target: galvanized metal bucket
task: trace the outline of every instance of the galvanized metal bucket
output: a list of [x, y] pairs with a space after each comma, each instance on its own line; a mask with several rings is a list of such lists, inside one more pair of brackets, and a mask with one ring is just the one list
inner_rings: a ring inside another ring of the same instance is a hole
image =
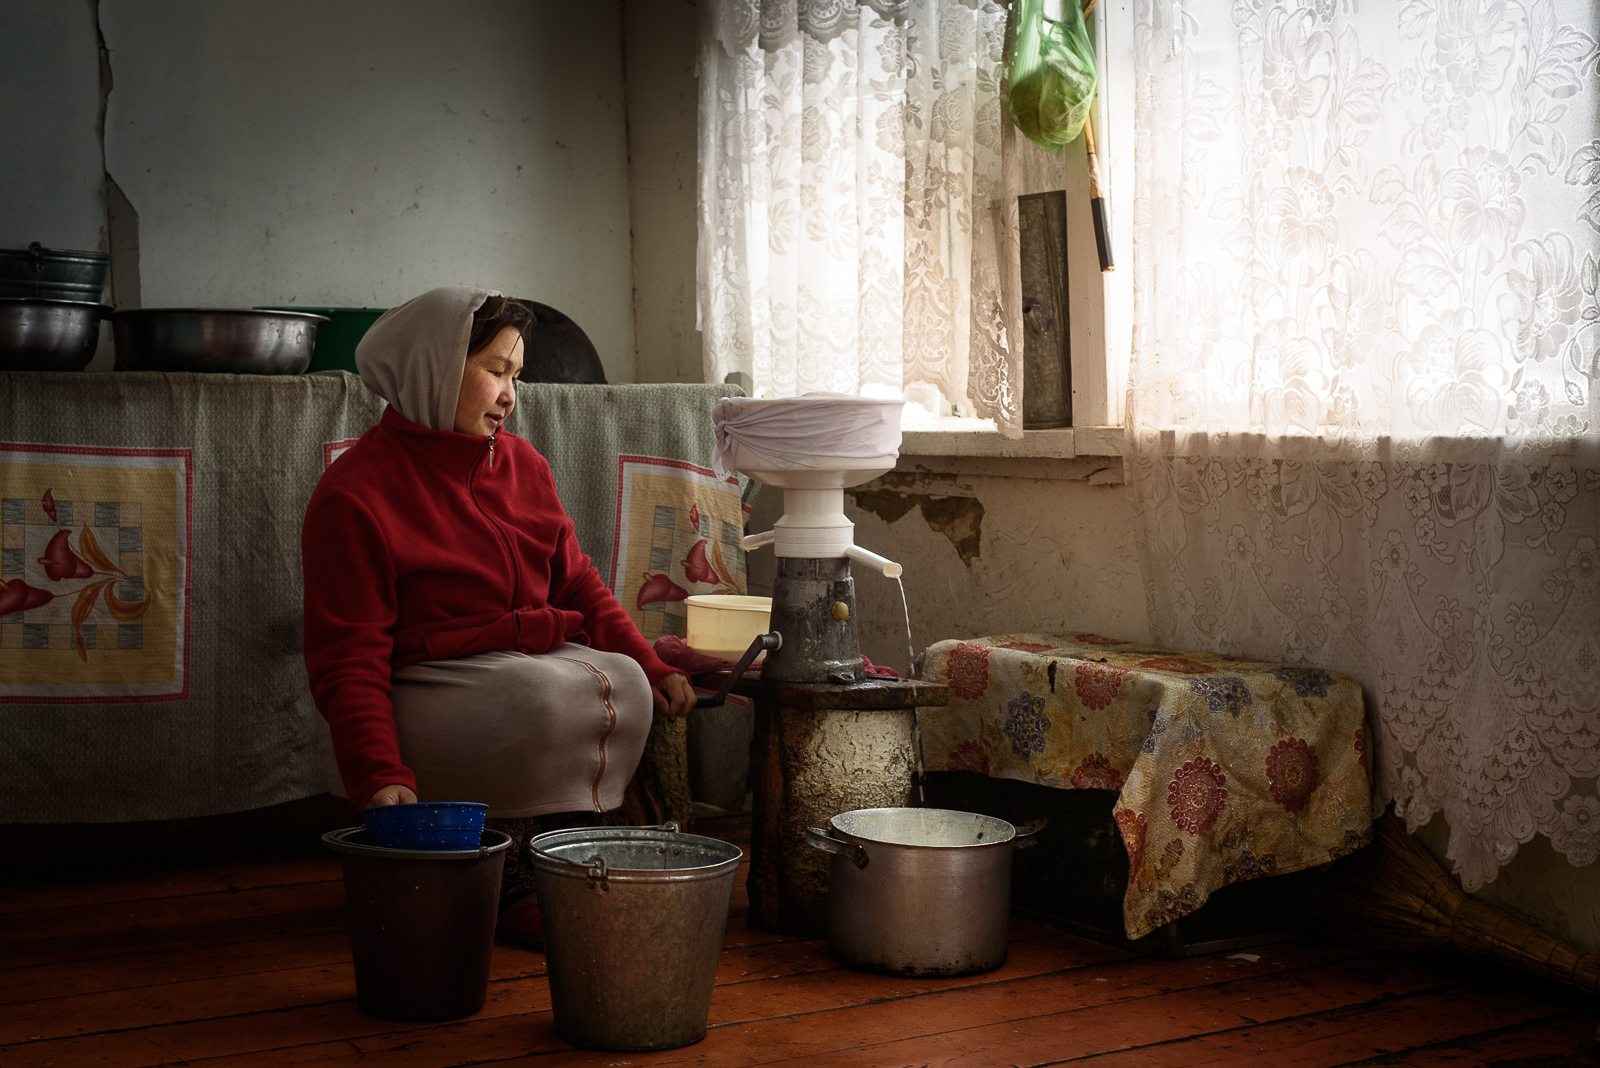
[[727, 843], [681, 832], [674, 822], [661, 827], [581, 828], [541, 834], [530, 842], [542, 921], [556, 1035], [587, 1048], [621, 1051], [668, 1049], [697, 1043], [706, 1033], [713, 985], [741, 850]]

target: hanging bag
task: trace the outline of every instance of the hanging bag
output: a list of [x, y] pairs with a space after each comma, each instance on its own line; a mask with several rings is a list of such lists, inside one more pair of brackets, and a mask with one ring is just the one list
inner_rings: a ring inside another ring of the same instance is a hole
[[1013, 122], [1029, 141], [1045, 151], [1057, 151], [1080, 136], [1096, 88], [1097, 74], [1093, 48], [1077, 0], [1022, 0], [1009, 66], [1010, 82], [1008, 101]]

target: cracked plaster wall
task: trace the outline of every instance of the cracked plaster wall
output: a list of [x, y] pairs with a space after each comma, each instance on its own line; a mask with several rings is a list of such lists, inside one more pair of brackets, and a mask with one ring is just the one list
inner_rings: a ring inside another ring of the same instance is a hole
[[[855, 524], [855, 542], [902, 564], [914, 644], [918, 653], [937, 640], [1007, 632], [1089, 630], [1139, 641], [1149, 640], [1148, 620], [1122, 484], [1091, 484], [1089, 480], [1105, 463], [1039, 464], [1025, 461], [971, 462], [908, 457], [897, 472], [846, 493], [846, 513]], [[904, 670], [908, 661], [905, 620], [896, 584], [860, 567], [854, 569], [861, 645], [868, 658]], [[750, 530], [767, 530], [782, 512], [782, 492], [765, 487], [755, 503]], [[763, 548], [748, 557], [752, 593], [770, 594], [772, 551]]]

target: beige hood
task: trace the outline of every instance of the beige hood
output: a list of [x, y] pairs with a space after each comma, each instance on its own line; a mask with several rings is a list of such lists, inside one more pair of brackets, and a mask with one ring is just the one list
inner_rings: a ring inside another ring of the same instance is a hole
[[364, 385], [386, 400], [404, 419], [432, 429], [452, 431], [474, 315], [488, 297], [501, 295], [495, 291], [468, 287], [438, 287], [384, 313], [366, 333], [356, 348], [355, 361]]

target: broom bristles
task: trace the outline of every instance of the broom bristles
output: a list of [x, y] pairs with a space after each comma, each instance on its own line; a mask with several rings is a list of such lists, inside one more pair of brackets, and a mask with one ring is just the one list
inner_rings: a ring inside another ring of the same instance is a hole
[[1427, 952], [1453, 944], [1467, 956], [1504, 963], [1592, 992], [1600, 992], [1600, 957], [1584, 952], [1496, 908], [1469, 897], [1395, 817], [1386, 813], [1374, 821], [1373, 845], [1333, 866], [1325, 885], [1323, 916], [1325, 932], [1337, 939], [1377, 949], [1399, 952]]

